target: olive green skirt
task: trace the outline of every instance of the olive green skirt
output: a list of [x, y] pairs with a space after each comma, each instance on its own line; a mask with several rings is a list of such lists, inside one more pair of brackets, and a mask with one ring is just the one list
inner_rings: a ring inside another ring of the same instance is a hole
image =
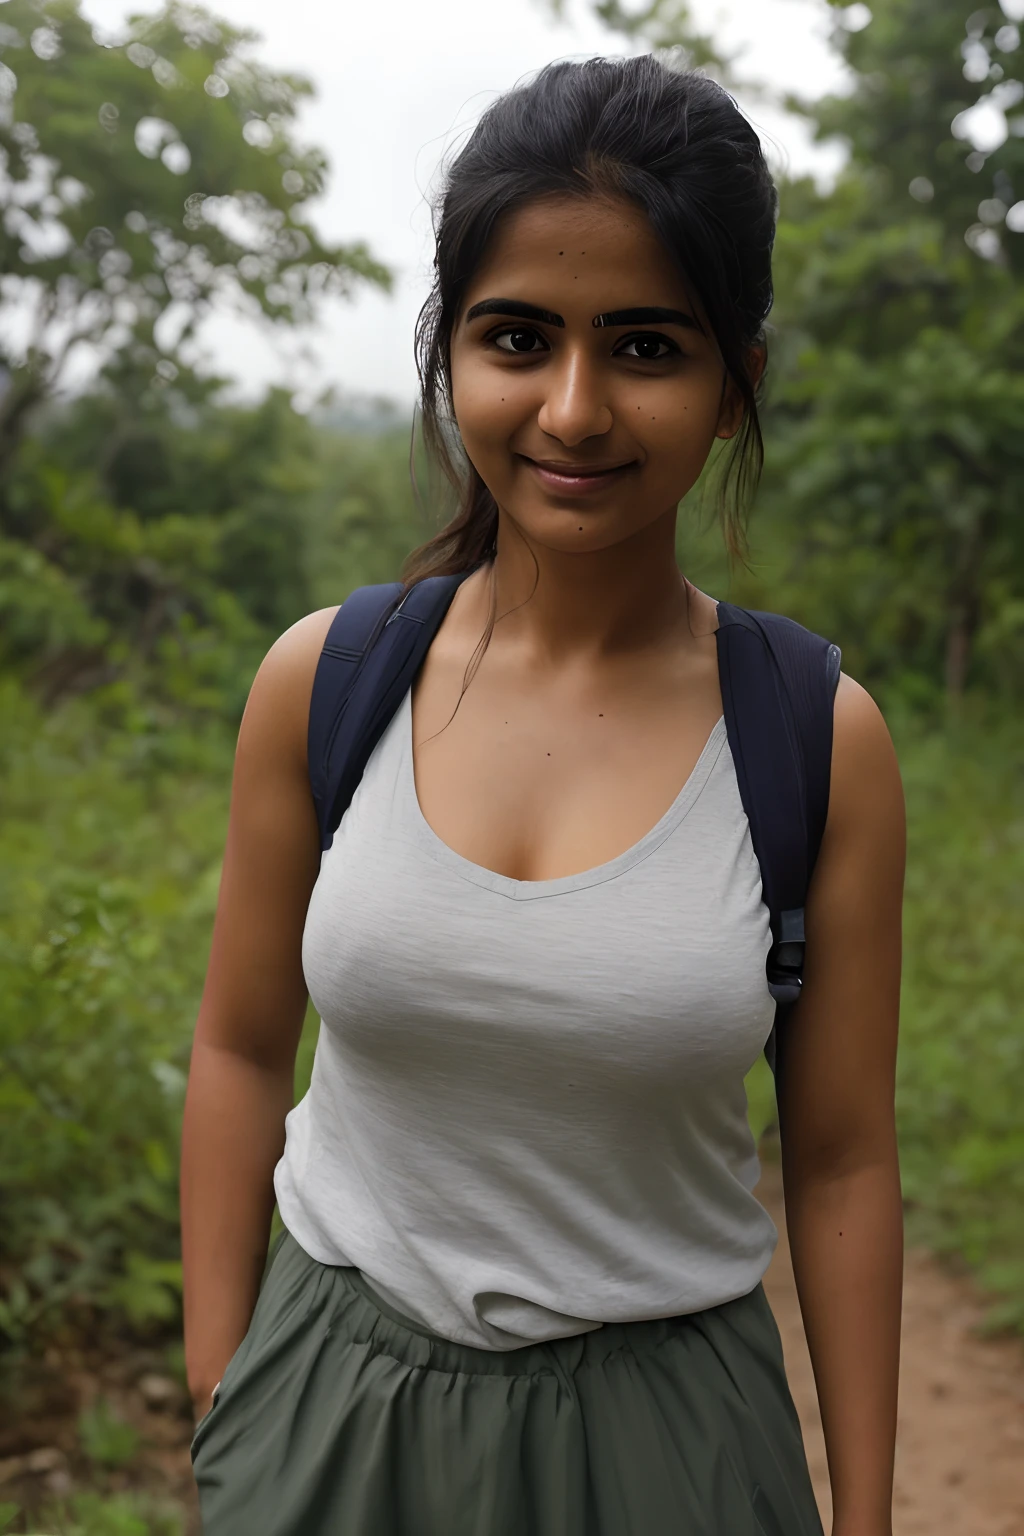
[[440, 1339], [381, 1302], [355, 1269], [322, 1266], [286, 1234], [269, 1271], [248, 1334], [227, 1369], [214, 1406], [197, 1428], [192, 1450], [205, 1536], [822, 1536], [797, 1416], [786, 1384], [779, 1334], [762, 1288], [720, 1307], [669, 1319], [609, 1325], [583, 1335], [505, 1352], [484, 1351]]

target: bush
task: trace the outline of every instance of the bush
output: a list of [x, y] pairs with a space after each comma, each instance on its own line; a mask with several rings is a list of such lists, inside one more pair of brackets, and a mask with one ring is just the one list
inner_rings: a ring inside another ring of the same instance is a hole
[[991, 1322], [1024, 1328], [1024, 1035], [1019, 1001], [1024, 945], [1024, 728], [1017, 722], [977, 718], [938, 732], [908, 729], [899, 736], [909, 810], [904, 1002], [898, 1102], [904, 1187], [912, 1236], [944, 1252], [962, 1254], [997, 1300]]
[[105, 728], [94, 700], [45, 718], [13, 683], [0, 686], [0, 990], [0, 1208], [5, 1250], [0, 1275], [0, 1331], [10, 1349], [26, 1350], [85, 1310], [111, 1313], [138, 1327], [177, 1320], [179, 1274], [176, 1147], [189, 1044], [208, 948], [230, 771], [230, 742], [225, 735], [183, 737]]
[[[179, 1511], [145, 1498], [125, 1495], [108, 1498], [86, 1491], [49, 1511], [42, 1526], [34, 1529], [33, 1536], [183, 1536], [184, 1522]], [[11, 1509], [11, 1521], [19, 1515], [16, 1506], [0, 1506], [0, 1530], [3, 1530], [3, 1509]]]
[[140, 1438], [138, 1431], [114, 1412], [103, 1398], [79, 1415], [78, 1428], [79, 1440], [83, 1453], [98, 1468], [115, 1469], [126, 1466], [132, 1462], [139, 1448]]

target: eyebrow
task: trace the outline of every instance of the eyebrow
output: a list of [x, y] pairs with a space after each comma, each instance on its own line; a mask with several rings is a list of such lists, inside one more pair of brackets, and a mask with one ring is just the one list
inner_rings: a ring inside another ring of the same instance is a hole
[[702, 329], [693, 315], [681, 310], [656, 306], [647, 306], [614, 311], [595, 316], [592, 323], [596, 327], [611, 327], [655, 323], [669, 323], [696, 330]]
[[500, 315], [535, 321], [562, 328], [566, 325], [563, 317], [537, 306], [521, 301], [502, 298], [495, 298], [482, 301], [471, 307], [465, 316], [468, 322], [485, 315]]
[[[681, 310], [658, 306], [646, 306], [608, 312], [595, 316], [591, 324], [597, 328], [662, 323], [674, 324], [702, 332], [702, 328], [693, 315]], [[483, 300], [472, 306], [466, 314], [466, 322], [488, 315], [499, 315], [534, 321], [562, 328], [566, 327], [564, 318], [558, 314], [520, 300], [501, 298]]]

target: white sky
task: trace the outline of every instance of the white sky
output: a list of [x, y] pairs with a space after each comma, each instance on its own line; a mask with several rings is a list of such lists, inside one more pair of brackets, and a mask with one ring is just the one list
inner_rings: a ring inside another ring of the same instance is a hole
[[[426, 290], [431, 250], [429, 212], [425, 197], [442, 152], [501, 90], [553, 59], [623, 52], [623, 44], [598, 23], [583, 0], [567, 5], [568, 20], [555, 24], [541, 0], [387, 0], [386, 6], [302, 0], [212, 0], [212, 11], [263, 35], [262, 55], [276, 67], [302, 72], [315, 82], [318, 97], [303, 108], [299, 133], [327, 150], [332, 168], [327, 194], [310, 208], [320, 230], [332, 238], [363, 238], [396, 275], [391, 296], [363, 287], [352, 302], [333, 301], [312, 334], [297, 338], [225, 316], [211, 318], [202, 332], [203, 351], [216, 372], [233, 376], [246, 394], [272, 383], [286, 384], [308, 400], [330, 382], [347, 392], [381, 394], [411, 403], [416, 389], [412, 352], [413, 324]], [[743, 48], [742, 74], [769, 82], [773, 89], [815, 95], [842, 86], [841, 66], [827, 42], [829, 12], [824, 0], [692, 0], [697, 22], [728, 48]], [[827, 176], [839, 162], [836, 148], [813, 146], [802, 122], [754, 101], [740, 101], [768, 141], [775, 165]], [[128, 11], [156, 9], [153, 0], [85, 0], [84, 12], [105, 30], [117, 30]]]

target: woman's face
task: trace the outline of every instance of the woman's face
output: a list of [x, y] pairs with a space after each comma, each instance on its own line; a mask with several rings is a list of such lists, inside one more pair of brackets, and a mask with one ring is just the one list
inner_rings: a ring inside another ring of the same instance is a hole
[[733, 436], [742, 421], [742, 398], [726, 375], [716, 344], [676, 268], [641, 212], [627, 203], [598, 198], [549, 198], [526, 206], [503, 221], [468, 290], [450, 342], [454, 410], [466, 453], [502, 510], [530, 541], [557, 550], [598, 550], [618, 543], [674, 511], [704, 467], [715, 438]]

